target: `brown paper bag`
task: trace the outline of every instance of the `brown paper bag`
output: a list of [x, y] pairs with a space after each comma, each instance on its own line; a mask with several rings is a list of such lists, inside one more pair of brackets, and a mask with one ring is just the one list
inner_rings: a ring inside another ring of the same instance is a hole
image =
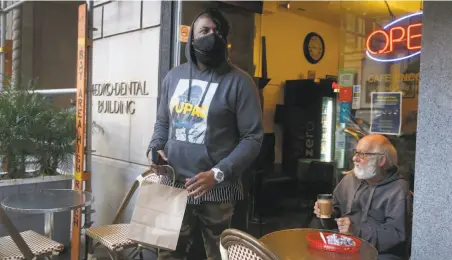
[[[128, 234], [128, 238], [144, 246], [172, 250], [176, 249], [180, 231], [187, 203], [188, 193], [185, 189], [176, 188], [162, 184], [156, 183], [150, 181], [144, 180], [141, 185], [132, 217]], [[173, 171], [173, 187], [175, 177], [173, 169], [168, 166]]]

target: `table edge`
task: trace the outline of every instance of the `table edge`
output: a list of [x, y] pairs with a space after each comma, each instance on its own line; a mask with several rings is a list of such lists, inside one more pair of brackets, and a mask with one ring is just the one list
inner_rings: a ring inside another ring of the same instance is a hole
[[[85, 203], [81, 204], [63, 208], [45, 209], [20, 209], [7, 206], [4, 205], [4, 201], [8, 198], [19, 194], [29, 193], [33, 193], [31, 192], [17, 193], [13, 195], [9, 196], [5, 198], [1, 201], [1, 207], [7, 211], [20, 213], [31, 214], [39, 214], [56, 213], [61, 212], [70, 211], [81, 208], [91, 206], [94, 201], [94, 197], [91, 192], [83, 191], [79, 191], [85, 193], [90, 193], [91, 197], [92, 198]], [[66, 189], [43, 189], [40, 191], [51, 190], [69, 190], [76, 191], [78, 190]], [[35, 192], [37, 191], [32, 191]]]

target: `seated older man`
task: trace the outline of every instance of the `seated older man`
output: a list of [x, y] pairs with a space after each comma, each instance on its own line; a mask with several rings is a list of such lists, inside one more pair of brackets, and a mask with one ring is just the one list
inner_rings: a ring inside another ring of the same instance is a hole
[[[333, 217], [336, 221], [339, 232], [356, 236], [373, 244], [379, 252], [378, 260], [391, 259], [406, 259], [408, 245], [411, 232], [411, 198], [408, 184], [398, 173], [397, 166], [397, 151], [387, 138], [381, 135], [367, 135], [358, 142], [353, 158], [354, 164], [353, 173], [347, 174], [336, 187], [333, 193]], [[319, 218], [319, 210], [317, 202], [314, 207], [314, 212]]]

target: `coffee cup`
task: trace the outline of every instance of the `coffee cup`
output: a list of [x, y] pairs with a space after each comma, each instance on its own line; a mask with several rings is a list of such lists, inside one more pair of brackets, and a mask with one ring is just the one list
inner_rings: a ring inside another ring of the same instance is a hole
[[319, 194], [317, 197], [318, 206], [320, 211], [320, 218], [323, 219], [330, 219], [332, 215], [332, 202], [333, 198], [332, 194]]

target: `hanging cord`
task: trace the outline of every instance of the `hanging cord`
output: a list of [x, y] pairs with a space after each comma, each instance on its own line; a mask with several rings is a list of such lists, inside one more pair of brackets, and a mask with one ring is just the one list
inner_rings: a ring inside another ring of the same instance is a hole
[[385, 0], [384, 0], [384, 4], [385, 3], [389, 13], [391, 16], [393, 21], [395, 18], [395, 17], [391, 10], [387, 1]]

